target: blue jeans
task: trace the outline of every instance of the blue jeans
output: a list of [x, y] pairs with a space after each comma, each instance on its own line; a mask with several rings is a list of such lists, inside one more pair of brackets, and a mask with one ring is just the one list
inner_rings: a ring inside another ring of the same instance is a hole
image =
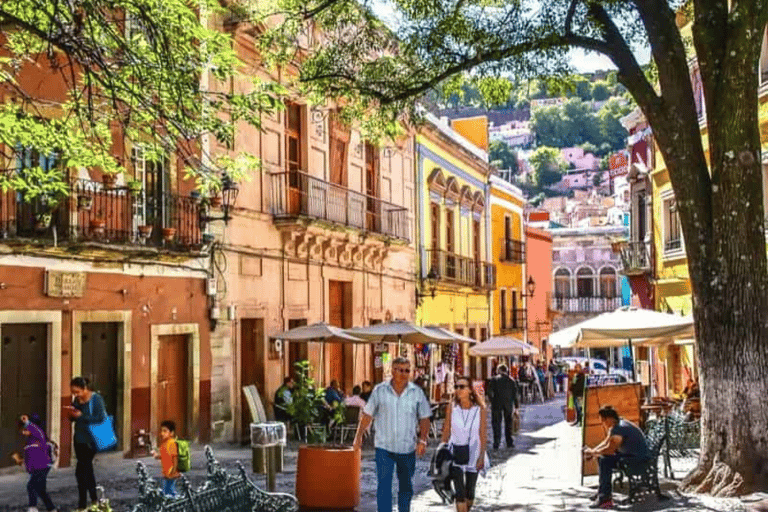
[[599, 473], [599, 488], [598, 493], [601, 498], [605, 499], [612, 496], [612, 474], [619, 461], [623, 460], [630, 464], [637, 463], [643, 463], [648, 460], [645, 458], [617, 453], [612, 455], [603, 455], [598, 457]]
[[412, 481], [415, 471], [415, 452], [404, 454], [395, 453], [376, 447], [375, 456], [378, 483], [377, 490], [377, 504], [378, 512], [392, 512], [392, 487], [393, 473], [396, 465], [398, 480], [398, 512], [410, 512], [410, 506], [413, 493]]
[[30, 478], [27, 485], [29, 504], [30, 507], [36, 507], [38, 495], [42, 500], [47, 510], [52, 510], [55, 508], [49, 495], [46, 490], [47, 478], [50, 468], [46, 468], [46, 469], [34, 471], [30, 473]]
[[580, 397], [574, 397], [574, 404], [576, 411], [576, 423], [581, 423], [582, 419], [582, 398]]
[[162, 488], [164, 495], [169, 496], [176, 496], [176, 489], [175, 487], [176, 483], [176, 479], [162, 478]]

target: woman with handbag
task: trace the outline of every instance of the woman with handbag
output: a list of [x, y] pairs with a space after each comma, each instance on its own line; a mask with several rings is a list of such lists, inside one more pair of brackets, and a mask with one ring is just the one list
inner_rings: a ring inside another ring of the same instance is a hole
[[472, 387], [469, 378], [461, 376], [455, 379], [453, 404], [446, 409], [446, 417], [444, 422], [442, 438], [443, 443], [450, 442], [453, 459], [450, 471], [454, 487], [456, 507], [457, 512], [469, 512], [473, 504], [475, 496], [475, 488], [478, 476], [478, 472], [487, 467], [486, 441], [487, 425], [486, 407], [483, 398], [477, 395]]
[[87, 505], [86, 499], [89, 494], [92, 503], [97, 503], [98, 499], [93, 464], [93, 460], [98, 450], [90, 426], [103, 424], [107, 417], [104, 402], [101, 396], [90, 389], [88, 379], [81, 377], [75, 377], [70, 384], [73, 397], [72, 405], [69, 409], [74, 424], [74, 446], [77, 463], [75, 472], [79, 495], [78, 510], [86, 509]]

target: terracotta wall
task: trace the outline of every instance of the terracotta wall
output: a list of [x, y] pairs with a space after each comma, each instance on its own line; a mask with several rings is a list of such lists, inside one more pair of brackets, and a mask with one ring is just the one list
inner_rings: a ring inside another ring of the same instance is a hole
[[[553, 289], [552, 280], [552, 236], [546, 231], [526, 226], [526, 273], [535, 279], [536, 286], [533, 298], [527, 298], [528, 320], [528, 338], [530, 343], [542, 350], [544, 341], [552, 330], [551, 319], [549, 313], [549, 306], [547, 298], [547, 292]], [[540, 358], [549, 360], [552, 356], [552, 348], [547, 344], [546, 354], [542, 352]]]
[[[207, 300], [203, 279], [195, 277], [170, 277], [120, 274], [121, 265], [108, 272], [87, 272], [84, 296], [77, 298], [63, 298], [49, 297], [44, 294], [45, 268], [41, 266], [15, 266], [0, 263], [0, 310], [62, 310], [62, 337], [61, 354], [55, 355], [54, 364], [58, 360], [62, 370], [61, 397], [54, 397], [62, 406], [70, 404], [69, 382], [72, 375], [72, 313], [78, 311], [131, 311], [132, 343], [131, 435], [139, 429], [150, 429], [150, 327], [157, 324], [198, 324], [200, 335], [200, 409], [199, 430], [201, 441], [209, 438], [211, 361], [209, 339]], [[61, 419], [61, 462], [68, 462], [71, 437], [69, 420]], [[144, 269], [149, 273], [157, 273], [158, 267]]]

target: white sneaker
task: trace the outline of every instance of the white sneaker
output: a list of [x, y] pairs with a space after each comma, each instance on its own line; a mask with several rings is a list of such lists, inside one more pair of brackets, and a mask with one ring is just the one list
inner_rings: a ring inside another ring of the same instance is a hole
[[28, 507], [27, 512], [39, 512], [37, 507]]

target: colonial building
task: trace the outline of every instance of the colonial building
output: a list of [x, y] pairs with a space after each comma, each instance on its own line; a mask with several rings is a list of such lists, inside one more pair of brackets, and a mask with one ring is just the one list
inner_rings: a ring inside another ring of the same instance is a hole
[[[496, 268], [489, 254], [491, 227], [488, 221], [489, 191], [488, 182], [491, 171], [486, 151], [473, 144], [456, 130], [432, 116], [427, 116], [427, 121], [416, 137], [416, 209], [417, 273], [419, 280], [419, 304], [416, 320], [423, 325], [439, 325], [477, 340], [486, 339], [493, 328], [491, 309], [492, 294], [496, 281]], [[480, 376], [479, 360], [469, 365], [468, 346], [462, 345], [456, 358], [456, 372]], [[482, 141], [482, 123], [473, 118], [468, 123], [455, 126], [477, 141]]]
[[[130, 455], [147, 446], [141, 432], [156, 432], [162, 419], [174, 418], [181, 436], [204, 442], [209, 439], [211, 365], [208, 308], [210, 246], [200, 228], [202, 205], [190, 195], [195, 183], [184, 178], [183, 167], [174, 153], [150, 159], [140, 143], [115, 142], [111, 150], [115, 158], [126, 162], [127, 173], [115, 176], [93, 169], [63, 167], [56, 154], [44, 155], [31, 148], [4, 148], [3, 153], [15, 155], [2, 163], [5, 172], [22, 174], [31, 167], [59, 168], [66, 185], [66, 192], [26, 199], [13, 189], [0, 194], [0, 394], [0, 452], [11, 453], [17, 444], [16, 416], [21, 412], [36, 413], [45, 421], [50, 438], [61, 446], [60, 466], [71, 463], [71, 420], [62, 414], [62, 406], [71, 405], [69, 383], [73, 376], [84, 375], [104, 398], [108, 414], [114, 415], [118, 441], [116, 452]], [[57, 106], [66, 100], [59, 74], [30, 62], [15, 77], [38, 92], [39, 110], [54, 118], [61, 113]], [[0, 102], [12, 101], [15, 93], [11, 86], [0, 89]], [[10, 458], [2, 457], [0, 467], [10, 464]]]
[[540, 360], [550, 360], [554, 354], [552, 348], [548, 341], [549, 335], [553, 329], [553, 321], [555, 314], [551, 308], [549, 291], [553, 289], [552, 254], [552, 236], [548, 231], [525, 224], [525, 267], [527, 279], [531, 279], [535, 285], [532, 296], [526, 298], [527, 334], [527, 342], [537, 347], [540, 351]]
[[520, 190], [509, 182], [495, 176], [490, 176], [491, 256], [496, 268], [496, 289], [493, 293], [493, 334], [509, 334], [522, 339], [525, 335], [526, 309], [526, 258], [523, 210], [525, 200]]
[[[413, 224], [414, 181], [413, 138], [405, 135], [394, 143], [377, 145], [362, 138], [358, 130], [341, 122], [332, 106], [310, 106], [304, 98], [294, 97], [279, 113], [264, 116], [261, 131], [249, 126], [238, 126], [233, 148], [211, 147], [212, 155], [247, 153], [259, 156], [262, 168], [253, 170], [251, 178], [240, 184], [239, 196], [228, 226], [218, 223], [220, 248], [214, 256], [218, 292], [215, 303], [220, 313], [212, 339], [213, 361], [213, 430], [215, 439], [245, 439], [250, 418], [241, 387], [255, 383], [269, 412], [274, 393], [286, 375], [292, 375], [295, 361], [309, 359], [319, 386], [325, 386], [334, 378], [348, 391], [364, 380], [381, 381], [384, 369], [371, 344], [282, 343], [271, 338], [275, 333], [301, 325], [324, 322], [341, 327], [364, 326], [393, 319], [415, 319]], [[259, 60], [247, 27], [237, 26], [234, 33], [235, 48], [254, 74], [275, 81], [258, 66]], [[244, 76], [234, 87], [248, 87], [249, 79]]]

